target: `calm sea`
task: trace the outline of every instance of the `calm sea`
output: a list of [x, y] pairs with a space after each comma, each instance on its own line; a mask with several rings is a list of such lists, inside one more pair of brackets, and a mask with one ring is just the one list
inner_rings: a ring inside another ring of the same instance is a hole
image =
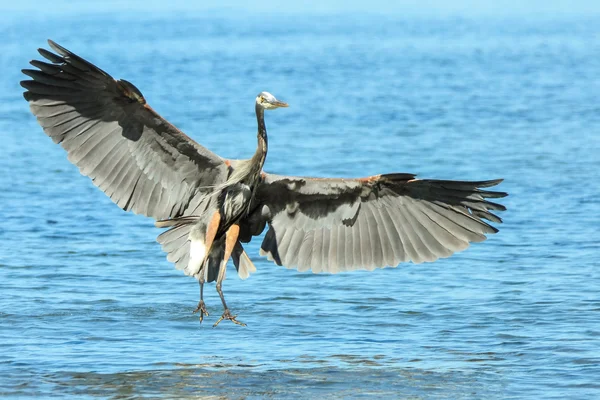
[[[600, 18], [580, 16], [442, 17], [343, 14], [339, 15], [211, 13], [86, 13], [80, 16], [14, 12], [0, 16], [0, 294], [0, 396], [7, 398], [65, 396], [80, 398], [421, 398], [425, 399], [600, 398]], [[259, 271], [245, 282], [230, 272], [223, 288], [230, 307], [248, 327], [242, 328], [225, 321], [216, 330], [210, 326], [222, 312], [213, 284], [205, 289], [210, 316], [201, 327], [193, 312], [198, 298], [198, 285], [167, 262], [154, 238], [160, 233], [149, 219], [120, 211], [67, 161], [63, 150], [43, 134], [21, 96], [21, 71], [50, 37], [116, 76], [134, 82], [157, 111], [211, 150], [230, 158], [251, 157], [256, 145], [253, 101], [263, 89], [290, 103], [290, 108], [267, 114], [270, 148], [265, 170], [283, 174], [326, 176], [362, 176], [385, 172], [408, 172], [440, 179], [507, 179], [499, 189], [509, 192], [500, 233], [458, 255], [433, 263], [331, 276], [300, 273], [273, 265], [258, 256], [259, 239], [247, 247]]]

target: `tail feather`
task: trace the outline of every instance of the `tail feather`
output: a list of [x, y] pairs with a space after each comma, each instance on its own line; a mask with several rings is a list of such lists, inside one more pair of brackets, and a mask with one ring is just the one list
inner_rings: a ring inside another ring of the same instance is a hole
[[256, 272], [256, 268], [247, 254], [244, 249], [240, 242], [237, 242], [233, 250], [232, 255], [233, 261], [237, 271], [239, 277], [243, 280], [247, 279], [252, 273]]
[[[202, 234], [198, 235], [204, 229], [196, 227], [200, 217], [194, 216], [187, 216], [178, 218], [158, 221], [154, 224], [160, 228], [171, 228], [157, 236], [157, 240], [161, 245], [162, 249], [167, 255], [167, 260], [174, 263], [177, 269], [184, 271], [186, 275], [193, 276], [199, 279], [203, 277], [205, 282], [212, 282], [216, 280], [222, 265], [225, 247], [225, 234], [215, 240], [210, 250], [205, 248]], [[256, 268], [239, 241], [237, 242], [231, 256], [240, 279], [247, 279], [252, 273], [256, 272]]]
[[167, 260], [174, 263], [177, 269], [185, 271], [188, 266], [190, 257], [190, 242], [189, 235], [198, 219], [198, 217], [184, 217], [173, 219], [155, 222], [157, 227], [170, 227], [170, 229], [162, 233], [157, 237], [157, 241], [161, 244], [163, 251], [167, 253]]

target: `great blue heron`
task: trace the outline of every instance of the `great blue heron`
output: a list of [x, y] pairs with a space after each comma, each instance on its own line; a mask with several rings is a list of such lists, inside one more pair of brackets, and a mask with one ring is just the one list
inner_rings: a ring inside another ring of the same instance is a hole
[[116, 80], [89, 62], [50, 40], [49, 45], [58, 54], [42, 49], [37, 50], [49, 63], [35, 60], [30, 62], [37, 70], [26, 69], [22, 72], [33, 79], [20, 82], [25, 89], [24, 96], [47, 135], [66, 150], [70, 160], [120, 207], [156, 219], [156, 226], [171, 228], [157, 237], [170, 262], [200, 283], [200, 300], [195, 311], [200, 311], [200, 321], [208, 314], [203, 299], [203, 284], [216, 281], [216, 287], [225, 310], [215, 326], [225, 318], [243, 326], [229, 311], [221, 289], [228, 259], [232, 257], [239, 276], [244, 280], [256, 269], [241, 245], [268, 228], [259, 252], [279, 265], [304, 271], [336, 273], [343, 271], [380, 268], [410, 261], [415, 263], [430, 262], [468, 247], [469, 243], [484, 241], [487, 235], [498, 230], [482, 220], [503, 222], [489, 210], [503, 211], [505, 207], [486, 199], [504, 197], [507, 193], [481, 190], [498, 184], [503, 180], [471, 181], [421, 180], [408, 173], [385, 174], [356, 179], [291, 177], [269, 174], [262, 170], [268, 147], [263, 111], [288, 106], [265, 91], [257, 95], [255, 108], [258, 125], [258, 146], [253, 158], [246, 160], [228, 160], [220, 157], [197, 143], [160, 116], [147, 103], [141, 92], [127, 80]]

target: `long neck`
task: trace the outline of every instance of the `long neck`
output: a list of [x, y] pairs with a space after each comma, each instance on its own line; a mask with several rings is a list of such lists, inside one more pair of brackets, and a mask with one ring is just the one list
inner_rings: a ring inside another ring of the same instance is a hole
[[256, 103], [255, 110], [257, 119], [258, 127], [258, 131], [257, 135], [258, 143], [257, 149], [252, 159], [253, 163], [259, 168], [258, 171], [262, 170], [262, 167], [265, 161], [268, 148], [268, 140], [266, 128], [264, 120], [264, 109], [257, 104]]

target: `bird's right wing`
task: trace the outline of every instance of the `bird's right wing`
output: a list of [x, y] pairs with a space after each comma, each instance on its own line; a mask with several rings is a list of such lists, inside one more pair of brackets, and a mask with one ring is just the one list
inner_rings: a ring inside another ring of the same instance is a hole
[[497, 185], [501, 180], [473, 182], [415, 179], [414, 175], [397, 173], [354, 179], [326, 179], [283, 176], [265, 174], [257, 189], [253, 213], [244, 221], [243, 240], [248, 240], [250, 234], [257, 235], [267, 223], [269, 227], [261, 247], [261, 253], [278, 264], [291, 268], [333, 273], [358, 269], [371, 269], [397, 265], [405, 261], [422, 262], [435, 260], [466, 248], [470, 242], [484, 241], [487, 235], [498, 231], [483, 220], [502, 222], [491, 210], [503, 211], [505, 207], [488, 199], [506, 197], [506, 193], [480, 189]]
[[57, 54], [39, 48], [39, 53], [51, 63], [34, 60], [30, 63], [38, 70], [27, 69], [22, 72], [33, 79], [20, 82], [26, 90], [24, 96], [47, 135], [66, 150], [71, 161], [118, 205], [122, 208], [160, 220], [182, 215], [190, 205], [191, 200], [226, 179], [228, 168], [223, 159], [198, 144], [159, 115], [148, 105], [140, 91], [132, 84], [124, 80], [116, 80], [97, 67], [59, 45], [49, 40], [50, 46]]

